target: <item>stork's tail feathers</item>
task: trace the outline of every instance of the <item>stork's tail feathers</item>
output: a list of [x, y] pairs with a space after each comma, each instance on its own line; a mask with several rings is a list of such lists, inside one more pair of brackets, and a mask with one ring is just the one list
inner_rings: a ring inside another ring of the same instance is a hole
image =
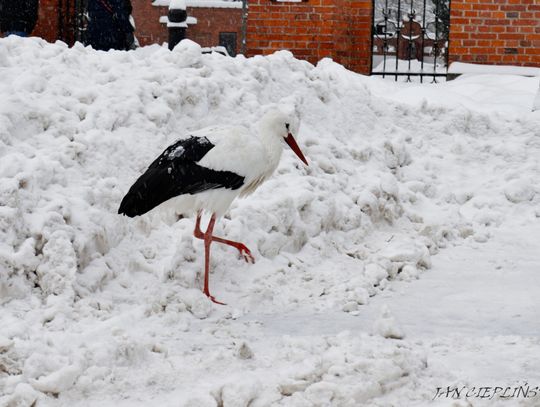
[[136, 193], [130, 192], [123, 199], [118, 210], [118, 214], [122, 214], [129, 217], [133, 217], [141, 215], [147, 212], [153, 208], [145, 208], [144, 201], [141, 195]]
[[163, 168], [150, 168], [143, 174], [139, 178], [132, 186], [121, 202], [118, 213], [133, 217], [143, 215], [163, 202], [179, 194], [175, 188], [177, 185], [167, 167]]

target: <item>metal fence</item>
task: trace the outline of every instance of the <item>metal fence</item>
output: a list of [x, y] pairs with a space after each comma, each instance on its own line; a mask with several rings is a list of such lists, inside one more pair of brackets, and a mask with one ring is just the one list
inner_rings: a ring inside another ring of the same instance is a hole
[[74, 30], [74, 40], [82, 43], [86, 43], [86, 28], [88, 19], [86, 11], [87, 7], [87, 0], [75, 0]]
[[396, 81], [400, 78], [410, 82], [416, 76], [422, 83], [427, 76], [435, 83], [438, 77], [447, 77], [450, 6], [450, 0], [373, 0], [372, 44], [372, 67], [371, 74], [393, 77]]
[[57, 29], [56, 38], [67, 43], [68, 45], [72, 45], [76, 41], [83, 42], [86, 23], [85, 13], [87, 0], [58, 0], [56, 9], [57, 15]]

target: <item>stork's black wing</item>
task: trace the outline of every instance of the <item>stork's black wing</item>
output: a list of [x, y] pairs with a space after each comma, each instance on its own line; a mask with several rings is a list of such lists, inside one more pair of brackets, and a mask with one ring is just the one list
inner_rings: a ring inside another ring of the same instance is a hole
[[192, 137], [178, 141], [166, 149], [148, 168], [133, 185], [123, 199], [117, 213], [132, 217], [144, 214], [169, 199], [184, 194], [194, 194], [211, 189], [224, 188], [235, 190], [241, 187], [244, 182], [244, 177], [229, 171], [218, 171], [209, 169], [196, 164], [215, 146], [205, 137]]

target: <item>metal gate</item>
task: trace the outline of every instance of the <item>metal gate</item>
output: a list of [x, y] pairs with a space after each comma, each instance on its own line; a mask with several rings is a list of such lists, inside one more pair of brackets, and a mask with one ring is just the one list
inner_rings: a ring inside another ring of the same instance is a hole
[[88, 20], [86, 11], [87, 7], [87, 0], [75, 0], [75, 4], [74, 6], [75, 10], [74, 19], [74, 40], [80, 42], [84, 44], [86, 41], [86, 29]]
[[59, 0], [57, 9], [57, 38], [71, 46], [75, 41], [84, 42], [84, 36], [87, 22], [86, 13], [87, 0]]
[[371, 74], [392, 77], [397, 81], [400, 77], [408, 82], [417, 77], [422, 83], [426, 77], [432, 78], [432, 82], [436, 82], [437, 77], [446, 77], [448, 61], [448, 47], [450, 12], [450, 0], [373, 0], [372, 47], [372, 67]]

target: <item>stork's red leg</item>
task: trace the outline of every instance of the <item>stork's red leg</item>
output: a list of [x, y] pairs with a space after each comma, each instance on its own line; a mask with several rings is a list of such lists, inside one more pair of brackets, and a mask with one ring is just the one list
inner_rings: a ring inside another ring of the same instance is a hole
[[224, 244], [234, 247], [238, 250], [239, 250], [240, 254], [244, 259], [246, 262], [255, 264], [255, 260], [251, 252], [243, 243], [225, 239], [219, 237], [213, 236], [212, 239], [213, 241]]
[[[255, 260], [250, 250], [243, 243], [225, 239], [220, 237], [212, 236], [212, 241], [213, 241], [231, 246], [237, 249], [240, 253], [240, 254], [246, 262], [255, 263]], [[200, 228], [201, 216], [201, 210], [197, 214], [196, 222], [194, 231], [194, 235], [196, 238], [203, 239], [205, 238], [205, 233], [204, 235]]]
[[200, 228], [201, 217], [201, 213], [200, 209], [197, 213], [197, 215], [195, 227], [194, 232], [194, 236], [199, 239], [204, 239], [204, 235]]
[[[210, 256], [210, 246], [213, 240], [212, 234], [216, 218], [214, 213], [211, 217], [207, 229], [203, 236], [204, 240], [205, 254], [205, 271], [204, 286], [203, 293], [213, 302], [218, 304], [225, 305], [224, 303], [218, 301], [210, 294], [209, 289], [209, 278]], [[198, 219], [199, 221], [199, 214]]]

